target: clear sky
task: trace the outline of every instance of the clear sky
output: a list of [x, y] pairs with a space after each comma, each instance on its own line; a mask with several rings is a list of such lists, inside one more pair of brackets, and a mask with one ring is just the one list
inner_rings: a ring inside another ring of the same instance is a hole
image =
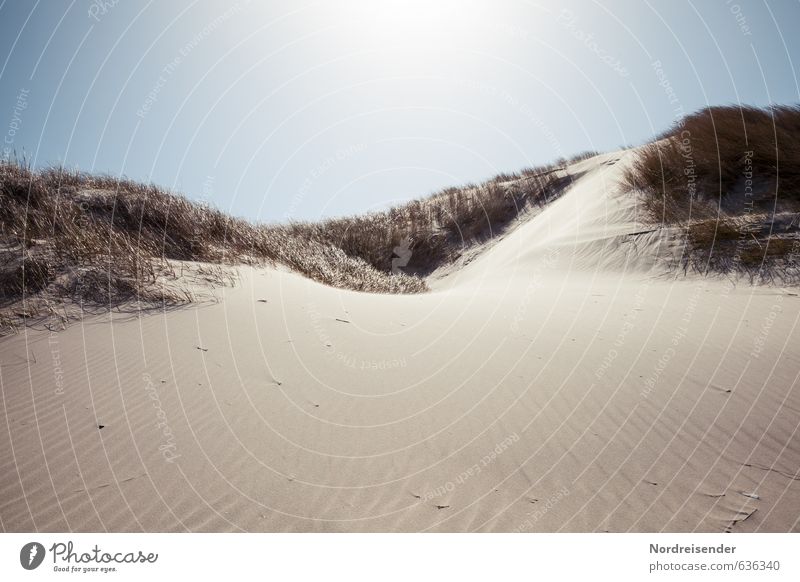
[[251, 2], [96, 0], [50, 1], [0, 0], [0, 125], [4, 152], [23, 153], [37, 167], [61, 163], [87, 170], [154, 182], [251, 220], [278, 221], [357, 213], [428, 194], [439, 188], [479, 180], [589, 149], [605, 150], [640, 143], [668, 127], [675, 117], [710, 104], [760, 104], [800, 102], [796, 67], [800, 60], [800, 4], [796, 1], [594, 1], [460, 0], [304, 0]]

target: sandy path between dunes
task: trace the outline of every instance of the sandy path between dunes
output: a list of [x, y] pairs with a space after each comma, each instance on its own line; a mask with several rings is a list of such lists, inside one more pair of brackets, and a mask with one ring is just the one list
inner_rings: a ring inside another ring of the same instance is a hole
[[434, 282], [434, 292], [419, 296], [380, 296], [330, 289], [279, 269], [242, 269], [240, 284], [225, 291], [221, 302], [135, 318], [115, 314], [85, 321], [55, 334], [32, 330], [0, 340], [0, 431], [0, 524], [5, 531], [518, 531], [800, 531], [800, 409], [798, 333], [800, 298], [791, 289], [739, 287], [715, 279], [664, 280], [644, 268], [675, 250], [636, 225], [634, 204], [618, 192], [619, 154], [584, 162], [587, 172], [567, 194], [462, 269]]

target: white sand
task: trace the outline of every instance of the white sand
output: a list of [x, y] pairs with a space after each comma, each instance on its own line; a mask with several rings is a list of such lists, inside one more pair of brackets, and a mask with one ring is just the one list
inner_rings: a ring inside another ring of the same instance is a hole
[[637, 224], [635, 197], [616, 186], [626, 155], [611, 154], [572, 166], [571, 173], [586, 172], [565, 195], [464, 267], [432, 282], [434, 292], [418, 296], [378, 296], [331, 289], [281, 270], [243, 269], [239, 286], [224, 290], [222, 301], [136, 318], [118, 314], [86, 320], [55, 334], [30, 329], [0, 341], [1, 420], [0, 465], [0, 517], [2, 530], [159, 531], [800, 531], [800, 394], [798, 390], [800, 297], [787, 289], [739, 286], [717, 279], [673, 279], [657, 275], [676, 252], [674, 245]]

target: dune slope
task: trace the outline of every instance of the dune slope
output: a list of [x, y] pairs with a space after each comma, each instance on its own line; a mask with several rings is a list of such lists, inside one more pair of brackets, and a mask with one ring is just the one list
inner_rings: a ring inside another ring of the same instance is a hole
[[56, 331], [29, 329], [0, 341], [0, 387], [2, 394], [0, 457], [0, 521], [6, 531], [800, 531], [800, 450], [798, 446], [800, 299], [794, 290], [734, 285], [723, 279], [670, 279], [659, 266], [674, 259], [677, 244], [639, 222], [636, 198], [619, 186], [629, 153], [593, 157], [570, 168], [579, 177], [566, 193], [466, 264], [430, 281], [433, 292], [420, 295], [375, 295], [330, 288], [281, 269], [243, 268], [237, 287], [224, 289], [221, 302], [135, 317], [114, 312]]

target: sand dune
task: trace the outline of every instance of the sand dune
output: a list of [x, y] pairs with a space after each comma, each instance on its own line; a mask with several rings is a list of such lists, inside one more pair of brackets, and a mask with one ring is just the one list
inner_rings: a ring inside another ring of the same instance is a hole
[[87, 319], [58, 332], [29, 329], [0, 341], [3, 440], [0, 446], [0, 517], [4, 531], [800, 531], [799, 356], [800, 297], [792, 289], [735, 285], [724, 279], [665, 276], [680, 247], [638, 220], [637, 199], [618, 185], [629, 151], [596, 157], [569, 167], [576, 181], [565, 194], [463, 264], [431, 278], [432, 293], [400, 296], [364, 294], [325, 287], [282, 269], [241, 268], [238, 285], [221, 290], [221, 301], [137, 317], [116, 313]]

